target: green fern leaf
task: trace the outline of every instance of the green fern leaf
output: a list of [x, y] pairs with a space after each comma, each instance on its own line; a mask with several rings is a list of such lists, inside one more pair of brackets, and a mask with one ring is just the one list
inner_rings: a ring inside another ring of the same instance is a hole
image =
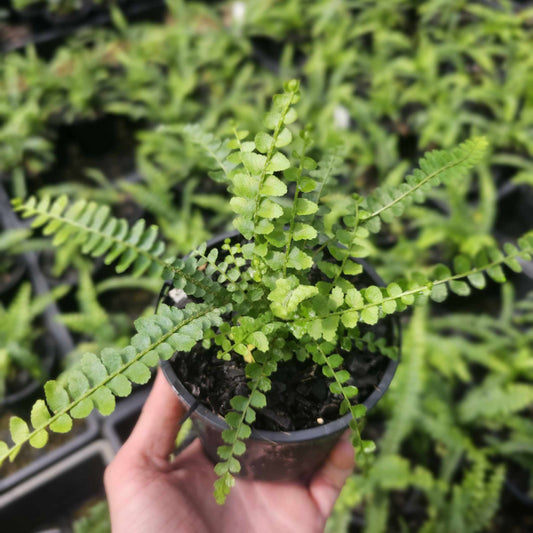
[[488, 146], [486, 139], [481, 137], [468, 140], [452, 150], [437, 150], [426, 153], [419, 163], [420, 168], [416, 170], [406, 178], [406, 182], [397, 187], [379, 187], [374, 193], [363, 200], [360, 214], [361, 222], [369, 231], [376, 233], [381, 228], [380, 219], [384, 222], [391, 222], [393, 218], [402, 215], [406, 207], [413, 202], [423, 202], [425, 198], [425, 193], [432, 187], [453, 179], [457, 179], [464, 175], [483, 158]]
[[104, 416], [109, 414], [115, 409], [115, 395], [125, 395], [131, 391], [130, 381], [142, 383], [151, 376], [148, 367], [140, 361], [150, 352], [156, 352], [160, 359], [168, 359], [174, 351], [168, 349], [168, 340], [183, 331], [183, 338], [175, 339], [174, 348], [178, 350], [189, 350], [191, 340], [195, 343], [202, 339], [207, 330], [222, 325], [221, 315], [228, 311], [227, 307], [219, 308], [196, 304], [188, 304], [185, 309], [171, 308], [162, 304], [158, 314], [143, 319], [150, 320], [161, 328], [161, 336], [154, 341], [139, 333], [131, 339], [131, 345], [120, 350], [106, 349], [99, 356], [90, 353], [85, 354], [77, 367], [67, 372], [62, 383], [52, 380], [45, 383], [45, 392], [46, 400], [37, 400], [32, 409], [31, 419], [34, 430], [30, 432], [25, 421], [13, 416], [10, 423], [13, 446], [0, 441], [0, 464], [8, 457], [13, 459], [22, 445], [27, 442], [37, 447], [42, 446], [46, 441], [48, 431], [63, 433], [69, 431], [72, 426], [72, 418], [85, 418], [95, 406]]

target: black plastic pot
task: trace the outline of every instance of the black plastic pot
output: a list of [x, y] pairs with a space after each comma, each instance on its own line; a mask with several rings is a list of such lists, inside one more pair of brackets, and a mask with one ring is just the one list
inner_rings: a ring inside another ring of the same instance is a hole
[[[0, 494], [1, 494], [15, 487], [45, 469], [67, 457], [77, 450], [96, 439], [99, 433], [99, 425], [97, 415], [92, 415], [85, 420], [79, 422], [85, 428], [81, 432], [60, 446], [39, 456], [26, 466], [5, 477], [0, 477]], [[16, 530], [5, 529], [5, 531], [14, 531]], [[0, 513], [3, 519], [3, 512]], [[2, 506], [0, 502], [0, 510]], [[2, 519], [3, 527], [4, 523]]]
[[15, 392], [8, 394], [6, 394], [4, 398], [0, 400], [0, 409], [4, 407], [13, 406], [31, 401], [42, 387], [44, 382], [51, 376], [54, 367], [57, 360], [57, 350], [51, 337], [45, 337], [43, 342], [39, 344], [43, 347], [45, 353], [42, 361], [43, 375], [42, 380], [31, 379], [28, 384]]
[[[272, 481], [306, 480], [321, 465], [341, 436], [346, 430], [351, 419], [350, 413], [332, 422], [313, 428], [295, 431], [279, 432], [253, 429], [251, 436], [247, 443], [246, 453], [240, 458], [241, 470], [239, 476], [248, 479], [256, 479]], [[221, 433], [229, 427], [222, 418], [200, 403], [196, 399], [186, 388], [176, 374], [170, 361], [162, 361], [161, 366], [164, 374], [174, 390], [191, 413], [191, 419], [208, 457], [214, 462], [218, 461], [217, 448], [223, 444]], [[390, 360], [383, 376], [372, 394], [362, 402], [368, 410], [375, 406], [389, 386], [398, 366], [398, 361]], [[401, 328], [397, 318], [389, 317], [389, 333], [399, 348], [401, 348]], [[365, 271], [376, 284], [383, 286], [384, 282], [365, 262], [361, 261]], [[187, 296], [181, 291], [170, 291], [169, 295], [174, 298], [174, 303], [179, 306], [185, 304]], [[213, 247], [226, 239], [238, 236], [236, 231], [215, 238], [208, 243], [208, 247]]]
[[10, 271], [5, 277], [4, 279], [0, 279], [0, 296], [4, 295], [14, 287], [23, 277], [25, 273], [26, 267], [23, 261], [20, 257], [14, 258], [14, 263]]
[[[27, 38], [15, 43], [7, 43], [3, 46], [0, 41], [0, 50], [5, 52], [25, 48], [29, 43], [36, 46], [39, 54], [44, 57], [51, 57], [57, 48], [72, 34], [81, 28], [92, 27], [107, 27], [111, 25], [111, 19], [107, 5], [96, 5], [91, 1], [86, 9], [70, 15], [55, 15], [49, 12], [46, 7], [41, 4], [15, 13], [12, 18], [13, 24], [19, 19], [26, 22], [31, 28], [31, 33]], [[166, 12], [166, 5], [164, 0], [131, 0], [121, 5], [122, 12], [129, 22], [142, 21], [162, 21]]]
[[59, 531], [70, 531], [69, 525], [76, 510], [87, 501], [96, 497], [103, 498], [105, 494], [103, 484], [103, 476], [105, 468], [112, 459], [113, 454], [108, 444], [103, 441], [97, 441], [67, 458], [0, 497], [2, 531], [10, 532]]
[[45, 19], [54, 25], [69, 25], [75, 24], [83, 20], [93, 8], [93, 4], [92, 0], [82, 0], [80, 8], [69, 13], [57, 13], [44, 9], [44, 15]]

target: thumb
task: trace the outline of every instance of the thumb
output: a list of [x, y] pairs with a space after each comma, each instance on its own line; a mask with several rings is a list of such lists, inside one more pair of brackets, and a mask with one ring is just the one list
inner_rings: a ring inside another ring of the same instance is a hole
[[330, 514], [341, 490], [346, 480], [352, 472], [355, 465], [354, 454], [354, 450], [346, 433], [332, 450], [326, 461], [319, 471], [313, 477], [309, 485], [309, 490], [311, 497], [322, 516], [326, 519]]
[[175, 448], [175, 439], [180, 427], [180, 422], [185, 412], [185, 409], [159, 369], [151, 392], [143, 408], [138, 421], [130, 437], [124, 445], [122, 450], [128, 455], [132, 454], [137, 456], [148, 457], [159, 462], [166, 461]]

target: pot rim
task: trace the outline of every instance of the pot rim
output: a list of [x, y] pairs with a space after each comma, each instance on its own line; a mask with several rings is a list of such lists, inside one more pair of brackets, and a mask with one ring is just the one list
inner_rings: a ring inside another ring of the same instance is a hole
[[[288, 431], [280, 431], [262, 430], [253, 428], [249, 440], [269, 441], [276, 443], [292, 443], [312, 440], [341, 432], [348, 428], [352, 416], [350, 412], [340, 418], [322, 425], [300, 430]], [[222, 431], [229, 428], [223, 418], [201, 403], [188, 391], [175, 372], [169, 360], [160, 362], [161, 370], [173, 389], [187, 406], [189, 410], [205, 419], [210, 425]], [[362, 403], [368, 411], [377, 404], [388, 388], [394, 376], [401, 357], [401, 347], [402, 331], [398, 315], [392, 315], [387, 317], [391, 324], [398, 349], [398, 359], [390, 360], [382, 377], [375, 389]], [[378, 286], [385, 286], [384, 282], [366, 261], [360, 259], [356, 260], [362, 265], [365, 271]], [[222, 242], [226, 239], [240, 235], [238, 231], [231, 231], [215, 237], [207, 242], [208, 247]]]

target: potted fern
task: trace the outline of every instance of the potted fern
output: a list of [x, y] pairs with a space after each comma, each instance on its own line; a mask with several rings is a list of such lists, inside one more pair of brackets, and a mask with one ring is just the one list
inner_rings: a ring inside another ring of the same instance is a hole
[[264, 121], [265, 131], [248, 140], [246, 132], [234, 131], [234, 139], [223, 144], [206, 135], [201, 140], [213, 165], [212, 178], [226, 183], [232, 195], [230, 205], [237, 215], [233, 223], [239, 234], [209, 249], [204, 244], [185, 259], [164, 258], [165, 246], [158, 238], [157, 229], [141, 220], [132, 227], [111, 215], [108, 207], [81, 200], [70, 205], [67, 197], [17, 200], [14, 207], [25, 217], [36, 217], [32, 225], [53, 236], [55, 244], [78, 241], [87, 255], [104, 256], [106, 263], [116, 262], [119, 273], [131, 267], [134, 275], [146, 273], [170, 280], [175, 290], [184, 292], [189, 302], [182, 308], [162, 304], [154, 315], [136, 320], [137, 333], [125, 349], [109, 348], [84, 355], [77, 366], [60, 379], [45, 383], [45, 399], [36, 401], [31, 412], [31, 427], [20, 417], [10, 419], [12, 444], [0, 441], [0, 461], [15, 458], [22, 445], [45, 446], [50, 431], [65, 432], [71, 429], [73, 418], [85, 418], [95, 406], [105, 416], [115, 409], [115, 397], [130, 395], [133, 383], [144, 383], [151, 377], [150, 368], [182, 352], [214, 351], [220, 364], [238, 360], [248, 381], [231, 399], [219, 445], [215, 497], [223, 503], [246, 458], [254, 421], [267, 404], [267, 396], [277, 374], [291, 363], [308, 364], [325, 376], [329, 392], [338, 398], [340, 429], [349, 426], [360, 463], [374, 446], [360, 436], [360, 422], [365, 412], [351, 376], [344, 366], [367, 347], [394, 357], [394, 339], [364, 329], [378, 327], [392, 315], [429, 298], [439, 302], [445, 299], [449, 290], [462, 296], [470, 293], [470, 285], [483, 289], [487, 275], [499, 283], [505, 280], [502, 265], [521, 271], [520, 259], [530, 260], [533, 249], [532, 232], [519, 239], [518, 246], [506, 245], [503, 252], [493, 247], [470, 258], [463, 254], [453, 261], [453, 272], [446, 265], [438, 265], [431, 271], [418, 272], [383, 287], [364, 277], [365, 269], [357, 260], [370, 255], [370, 236], [402, 213], [409, 203], [424, 201], [426, 191], [443, 181], [460, 180], [483, 156], [487, 142], [482, 138], [470, 139], [453, 150], [427, 152], [417, 169], [398, 187], [379, 187], [367, 198], [355, 195], [336, 208], [337, 217], [332, 217], [321, 197], [328, 181], [334, 179], [336, 165], [331, 155], [317, 163], [310, 156], [311, 136], [307, 128], [297, 132], [295, 106], [300, 96], [298, 81], [287, 82], [284, 92], [274, 97], [273, 104]]

